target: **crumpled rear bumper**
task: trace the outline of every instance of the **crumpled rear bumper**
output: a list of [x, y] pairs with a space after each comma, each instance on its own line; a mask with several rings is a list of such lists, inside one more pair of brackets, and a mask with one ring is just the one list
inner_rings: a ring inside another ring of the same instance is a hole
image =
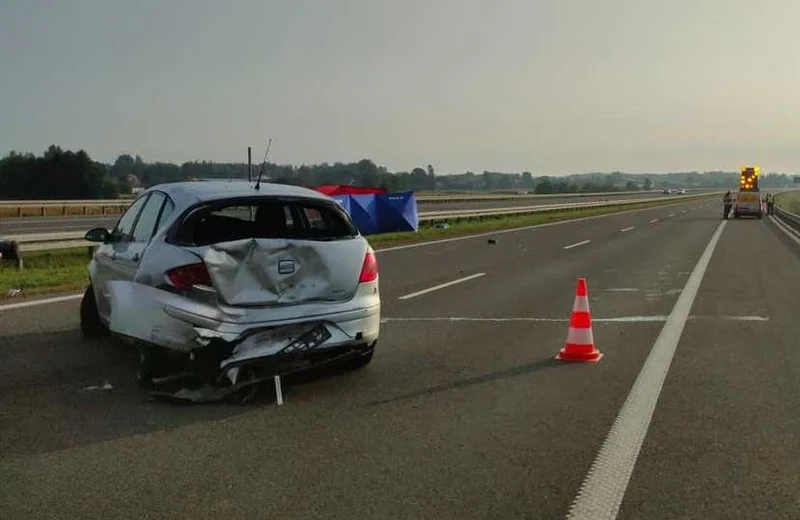
[[238, 343], [255, 332], [282, 327], [297, 328], [321, 322], [330, 323], [332, 337], [324, 343], [327, 348], [350, 342], [371, 342], [378, 338], [380, 327], [380, 301], [368, 307], [359, 307], [358, 303], [348, 302], [338, 304], [297, 307], [298, 311], [289, 317], [270, 319], [272, 313], [267, 309], [224, 308], [210, 302], [196, 301], [177, 294], [134, 282], [114, 281], [108, 283], [107, 292], [111, 309], [108, 327], [114, 333], [177, 351], [188, 352], [207, 344], [207, 339], [216, 338], [232, 343]]
[[296, 364], [329, 351], [333, 354], [365, 351], [378, 340], [380, 326], [380, 303], [367, 308], [358, 308], [356, 303], [341, 303], [333, 305], [305, 306], [292, 317], [279, 320], [266, 319], [271, 314], [263, 309], [225, 308], [209, 302], [205, 303], [153, 287], [133, 282], [116, 281], [108, 283], [107, 289], [111, 310], [108, 327], [114, 334], [147, 345], [155, 345], [186, 356], [190, 361], [206, 356], [205, 365], [209, 365], [209, 358], [218, 376], [227, 378], [234, 386], [240, 380], [240, 368], [260, 363], [265, 369], [280, 373], [279, 364]]

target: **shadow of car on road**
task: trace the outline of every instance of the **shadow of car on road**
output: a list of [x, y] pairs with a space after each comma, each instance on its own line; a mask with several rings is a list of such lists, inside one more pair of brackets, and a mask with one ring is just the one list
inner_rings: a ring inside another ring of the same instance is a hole
[[[3, 362], [0, 366], [0, 453], [7, 457], [58, 450], [164, 429], [171, 429], [206, 421], [225, 419], [274, 402], [275, 396], [272, 385], [266, 385], [247, 406], [227, 403], [210, 403], [192, 406], [178, 406], [159, 401], [153, 402], [147, 391], [139, 386], [133, 375], [138, 356], [136, 349], [116, 339], [86, 340], [77, 329], [54, 332], [3, 336], [2, 341]], [[304, 374], [293, 375], [285, 380], [284, 392], [290, 392], [293, 385], [299, 385], [336, 375], [336, 370], [320, 368]]]

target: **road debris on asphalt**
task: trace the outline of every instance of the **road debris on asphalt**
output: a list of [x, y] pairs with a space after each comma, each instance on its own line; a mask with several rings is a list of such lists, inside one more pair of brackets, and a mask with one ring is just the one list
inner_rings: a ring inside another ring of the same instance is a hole
[[106, 381], [102, 386], [96, 385], [87, 386], [81, 390], [82, 392], [103, 391], [108, 391], [114, 388], [112, 384]]

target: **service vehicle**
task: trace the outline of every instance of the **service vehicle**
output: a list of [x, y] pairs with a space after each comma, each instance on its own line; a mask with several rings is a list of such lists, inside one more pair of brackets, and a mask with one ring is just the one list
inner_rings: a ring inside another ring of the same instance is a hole
[[88, 267], [90, 282], [80, 307], [80, 327], [87, 336], [115, 335], [140, 347], [138, 379], [151, 385], [178, 373], [192, 375], [195, 389], [202, 385], [206, 396], [217, 397], [278, 375], [330, 363], [354, 370], [370, 363], [380, 332], [380, 302], [378, 268], [375, 253], [337, 201], [319, 192], [301, 187], [243, 181], [200, 181], [158, 185], [145, 190], [123, 214], [112, 231], [98, 227], [87, 232], [85, 239], [100, 243]]
[[758, 184], [760, 169], [758, 166], [746, 167], [742, 167], [740, 178], [740, 186], [732, 210], [734, 218], [739, 218], [742, 216], [754, 216], [761, 220], [763, 213], [763, 206]]

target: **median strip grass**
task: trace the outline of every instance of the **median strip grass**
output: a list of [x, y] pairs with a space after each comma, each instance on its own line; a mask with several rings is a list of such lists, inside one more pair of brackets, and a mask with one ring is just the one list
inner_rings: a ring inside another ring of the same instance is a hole
[[[24, 270], [18, 271], [10, 263], [0, 262], [0, 299], [9, 298], [8, 291], [15, 289], [21, 289], [21, 297], [47, 293], [79, 290], [87, 285], [87, 268], [88, 260], [86, 247], [68, 249], [24, 253]], [[637, 204], [609, 207], [581, 209], [570, 211], [546, 212], [514, 216], [487, 216], [479, 220], [465, 220], [449, 222], [446, 229], [435, 227], [425, 227], [416, 232], [389, 233], [367, 237], [371, 245], [376, 248], [387, 245], [401, 245], [488, 232], [562, 221], [591, 216], [595, 216], [680, 203], [672, 201], [668, 203], [648, 201]]]

